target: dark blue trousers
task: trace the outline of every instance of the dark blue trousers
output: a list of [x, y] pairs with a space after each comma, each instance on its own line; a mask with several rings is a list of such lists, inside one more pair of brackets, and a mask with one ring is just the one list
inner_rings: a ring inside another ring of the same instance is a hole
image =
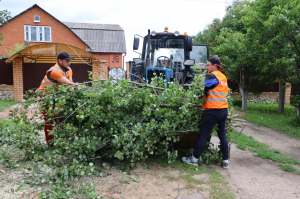
[[207, 135], [209, 134], [215, 125], [216, 124], [218, 124], [217, 128], [218, 128], [217, 132], [221, 143], [221, 150], [223, 154], [223, 160], [228, 160], [228, 142], [226, 136], [225, 128], [226, 120], [228, 114], [228, 110], [226, 109], [212, 109], [206, 111], [199, 130], [197, 144], [193, 154], [194, 157], [198, 159], [202, 153], [205, 147]]

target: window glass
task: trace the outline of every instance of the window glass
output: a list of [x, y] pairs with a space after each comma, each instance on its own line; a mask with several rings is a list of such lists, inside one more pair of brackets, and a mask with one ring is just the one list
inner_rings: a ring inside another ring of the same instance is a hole
[[37, 34], [36, 27], [32, 26], [34, 27], [30, 27], [31, 35], [31, 41], [37, 41]]
[[50, 31], [50, 28], [48, 27], [44, 27], [44, 41], [50, 41], [51, 40], [50, 33], [51, 35]]
[[24, 39], [25, 41], [34, 42], [51, 42], [51, 27], [39, 26], [31, 26], [25, 25], [24, 28]]
[[25, 26], [25, 41], [29, 41], [29, 27], [27, 26]]
[[43, 41], [43, 30], [42, 32], [43, 28], [44, 27], [39, 27], [39, 41]]
[[205, 46], [198, 46], [194, 45], [191, 52], [190, 53], [190, 59], [194, 59], [195, 61], [195, 67], [198, 69], [204, 69], [202, 70], [206, 69], [207, 61], [208, 57], [207, 56], [207, 48], [209, 47]]
[[29, 33], [30, 32], [26, 31], [25, 36], [25, 41], [29, 41]]

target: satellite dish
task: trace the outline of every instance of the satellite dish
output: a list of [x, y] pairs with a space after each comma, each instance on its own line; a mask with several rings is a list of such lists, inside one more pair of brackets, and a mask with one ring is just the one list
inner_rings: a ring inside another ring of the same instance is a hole
[[114, 68], [112, 68], [109, 72], [109, 76], [113, 78], [116, 83], [116, 80], [126, 79], [125, 78], [126, 73], [122, 68], [116, 67]]

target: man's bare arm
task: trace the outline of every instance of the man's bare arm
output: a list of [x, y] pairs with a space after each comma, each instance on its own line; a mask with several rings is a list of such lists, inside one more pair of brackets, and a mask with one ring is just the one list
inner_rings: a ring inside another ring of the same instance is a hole
[[62, 84], [75, 85], [76, 85], [76, 84], [69, 80], [65, 77], [62, 77], [62, 78], [55, 80]]

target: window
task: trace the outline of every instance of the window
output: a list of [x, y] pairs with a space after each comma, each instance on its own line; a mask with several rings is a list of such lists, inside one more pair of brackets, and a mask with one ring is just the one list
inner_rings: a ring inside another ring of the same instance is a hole
[[25, 25], [24, 28], [24, 33], [25, 41], [34, 42], [51, 42], [52, 39], [51, 34], [51, 27], [49, 26], [31, 26]]
[[40, 22], [40, 16], [38, 15], [34, 15], [34, 22]]

